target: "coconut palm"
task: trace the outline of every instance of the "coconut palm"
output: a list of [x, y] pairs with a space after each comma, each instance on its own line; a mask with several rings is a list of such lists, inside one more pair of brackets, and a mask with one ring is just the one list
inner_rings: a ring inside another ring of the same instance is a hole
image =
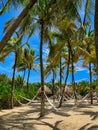
[[41, 117], [44, 116], [45, 112], [45, 105], [44, 90], [44, 72], [43, 57], [42, 53], [43, 49], [43, 43], [44, 43], [46, 39], [43, 37], [46, 35], [47, 29], [48, 31], [50, 24], [51, 26], [51, 21], [52, 17], [51, 16], [53, 12], [52, 8], [54, 8], [51, 6], [55, 5], [55, 2], [57, 1], [53, 0], [46, 0], [42, 1], [44, 0], [39, 0], [35, 7], [35, 11], [37, 15], [38, 19], [37, 22], [39, 23], [40, 29], [40, 64], [41, 80], [41, 93], [42, 91], [41, 98], [41, 111], [40, 115]]
[[[11, 108], [13, 108], [13, 102], [14, 90], [14, 86], [15, 76], [16, 66], [18, 61], [20, 57], [20, 55], [22, 51], [21, 45], [21, 41], [19, 41], [18, 40], [18, 38], [14, 37], [12, 37], [7, 45], [4, 49], [1, 54], [3, 54], [1, 56], [2, 58], [2, 56], [5, 57], [12, 52], [14, 52], [15, 56], [15, 60], [13, 68], [12, 82], [12, 85], [11, 90], [12, 88], [11, 93]], [[15, 44], [17, 41], [19, 42], [15, 45]]]
[[21, 67], [23, 67], [24, 70], [24, 68], [28, 69], [27, 83], [27, 92], [29, 92], [29, 85], [30, 71], [32, 70], [36, 71], [35, 66], [36, 68], [35, 64], [34, 64], [37, 59], [37, 57], [35, 57], [35, 50], [31, 49], [24, 49], [24, 56], [23, 60], [25, 64], [22, 65], [25, 65]]
[[[97, 66], [97, 70], [98, 70], [98, 0], [95, 0], [95, 26], [94, 24], [95, 28], [95, 46], [96, 56]], [[98, 75], [98, 71], [97, 71], [97, 75]]]
[[89, 74], [90, 80], [89, 78], [90, 88], [91, 102], [92, 105], [93, 103], [92, 90], [92, 64], [93, 66], [96, 62], [97, 61], [93, 59], [95, 59], [95, 53], [92, 52], [95, 52], [94, 43], [94, 32], [91, 30], [90, 29], [87, 33], [85, 38], [84, 39], [85, 43], [85, 47], [86, 51], [90, 54], [92, 54], [92, 57], [88, 57], [88, 59], [85, 55], [84, 59], [83, 66], [87, 66], [88, 64], [88, 67], [87, 67], [89, 70]]
[[[88, 26], [90, 28], [89, 24], [92, 24], [91, 21], [90, 17], [91, 13], [91, 5], [95, 2], [91, 0], [92, 1], [86, 0], [85, 5], [85, 9], [83, 23], [83, 32], [82, 30], [83, 34], [83, 40], [84, 40], [86, 44], [85, 48], [86, 46], [86, 50], [90, 55], [92, 50], [91, 47], [93, 44], [94, 37], [93, 33], [94, 32], [89, 29], [88, 31]], [[91, 104], [93, 104], [92, 89], [92, 69], [91, 65], [92, 63], [91, 58], [89, 59], [89, 57], [87, 61], [85, 60], [87, 62], [89, 60], [88, 65], [89, 63], [89, 68], [90, 82], [90, 90], [91, 100]], [[86, 59], [88, 58], [84, 58]]]
[[[22, 51], [21, 44], [21, 42], [20, 42], [14, 46], [13, 44], [14, 47], [13, 50], [15, 54], [15, 60], [13, 68], [13, 72], [12, 81], [12, 88], [11, 93], [12, 91], [11, 96], [11, 108], [13, 108], [14, 104], [14, 99], [13, 101], [14, 94], [14, 90], [15, 76], [16, 68], [17, 64], [20, 60], [20, 56]], [[12, 42], [15, 43], [15, 41]]]
[[30, 1], [28, 5], [26, 6], [18, 17], [12, 25], [9, 30], [8, 30], [3, 38], [0, 43], [0, 53], [2, 51], [5, 46], [6, 46], [12, 35], [17, 28], [21, 22], [26, 16], [29, 12], [30, 10], [34, 5], [37, 1], [38, 0], [32, 0], [34, 1]]

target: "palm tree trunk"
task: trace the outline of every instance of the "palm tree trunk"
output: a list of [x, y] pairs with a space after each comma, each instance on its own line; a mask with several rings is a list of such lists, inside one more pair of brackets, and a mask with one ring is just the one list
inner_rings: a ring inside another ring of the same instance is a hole
[[76, 88], [74, 76], [74, 69], [73, 58], [73, 54], [71, 54], [72, 56], [72, 83], [74, 91], [75, 103], [76, 103], [77, 96], [76, 95]]
[[53, 103], [55, 100], [55, 96], [54, 98], [55, 90], [55, 83], [54, 85], [55, 78], [55, 74], [54, 70], [55, 68], [52, 69], [53, 75], [52, 83], [53, 87], [52, 89], [53, 99]]
[[15, 60], [14, 67], [13, 71], [12, 82], [11, 95], [11, 107], [13, 110], [14, 104], [14, 88], [15, 78], [15, 74], [17, 61], [17, 53], [15, 53]]
[[72, 61], [71, 59], [72, 65], [72, 82], [74, 93], [75, 103], [76, 105], [76, 98], [77, 100], [76, 92], [76, 88], [74, 76], [74, 63], [73, 59], [74, 55], [73, 56], [72, 48], [70, 49], [71, 51], [71, 57]]
[[69, 72], [70, 59], [70, 43], [68, 41], [68, 62], [66, 74], [65, 82], [64, 86], [61, 97], [58, 107], [59, 109], [62, 105], [63, 99], [66, 85], [67, 83]]
[[29, 83], [30, 71], [31, 69], [29, 67], [28, 72], [27, 83], [27, 94], [29, 91]]
[[40, 46], [40, 65], [41, 79], [41, 106], [40, 117], [43, 117], [45, 114], [45, 101], [44, 88], [44, 74], [43, 61], [43, 57], [42, 53], [43, 51], [43, 36], [44, 26], [42, 21], [41, 26], [41, 33]]
[[98, 0], [96, 0], [95, 5], [95, 26], [94, 24], [95, 28], [95, 45], [96, 55], [97, 69], [97, 76], [98, 74]]
[[60, 95], [61, 95], [62, 83], [62, 59], [60, 55]]
[[91, 100], [91, 104], [93, 104], [93, 99], [92, 86], [92, 75], [91, 66], [91, 62], [89, 63], [89, 67], [90, 79], [90, 94]]
[[24, 68], [23, 77], [22, 86], [23, 88], [25, 76], [25, 72], [26, 72]]
[[7, 32], [3, 38], [0, 43], [0, 53], [6, 45], [12, 35], [19, 25], [24, 18], [25, 16], [26, 18], [26, 14], [27, 15], [29, 11], [37, 1], [38, 0], [31, 0], [30, 2], [26, 7], [21, 13], [11, 27]]
[[[92, 86], [92, 71], [91, 62], [89, 62], [89, 73], [90, 81], [89, 79], [90, 85], [90, 92], [91, 104], [93, 104], [93, 99]], [[88, 43], [87, 50], [90, 54], [91, 53], [90, 46]]]

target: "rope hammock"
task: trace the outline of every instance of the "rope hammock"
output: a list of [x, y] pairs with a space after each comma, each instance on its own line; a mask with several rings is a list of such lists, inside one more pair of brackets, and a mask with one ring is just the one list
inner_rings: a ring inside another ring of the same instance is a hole
[[[37, 96], [39, 94], [36, 94], [33, 98], [32, 100], [31, 98], [31, 100], [25, 97], [19, 95], [20, 97], [28, 101], [29, 101], [29, 102], [25, 104], [21, 102], [17, 99], [15, 95], [14, 96], [17, 102], [22, 106], [28, 105], [33, 102], [36, 102], [34, 100]], [[57, 111], [59, 110], [57, 109], [55, 105], [54, 107], [54, 103], [53, 105], [52, 103], [47, 96], [45, 92], [44, 91], [45, 98], [46, 98], [48, 102], [52, 107], [53, 108]]]
[[55, 107], [57, 106], [54, 106], [54, 105], [49, 99], [45, 93], [44, 91], [44, 94], [49, 104], [57, 111], [59, 110]]
[[14, 96], [16, 100], [21, 106], [25, 105], [27, 105], [22, 103], [16, 98], [15, 94]]
[[33, 98], [32, 100], [31, 98], [31, 100], [27, 98], [20, 95], [19, 96], [27, 101], [28, 101], [30, 102], [26, 103], [25, 104], [19, 101], [18, 98], [16, 98], [15, 94], [14, 96], [17, 102], [21, 105], [28, 105], [32, 103], [32, 102], [36, 102], [34, 100], [37, 96], [39, 94], [36, 94]]
[[90, 95], [90, 93], [89, 93], [79, 101], [77, 102], [78, 104], [83, 103], [83, 101], [89, 97]]

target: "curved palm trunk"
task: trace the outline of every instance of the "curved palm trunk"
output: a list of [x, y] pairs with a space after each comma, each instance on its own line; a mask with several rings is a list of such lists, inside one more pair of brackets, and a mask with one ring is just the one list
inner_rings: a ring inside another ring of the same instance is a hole
[[68, 41], [68, 64], [66, 73], [65, 84], [63, 85], [65, 85], [62, 92], [61, 97], [58, 108], [60, 108], [62, 105], [64, 95], [65, 89], [67, 83], [69, 72], [70, 59], [70, 43]]
[[42, 21], [41, 26], [41, 33], [40, 46], [40, 65], [41, 79], [41, 106], [40, 117], [43, 117], [45, 113], [45, 101], [44, 88], [44, 74], [43, 61], [43, 57], [42, 53], [43, 49], [43, 36], [44, 26]]
[[98, 74], [98, 0], [96, 0], [95, 5], [95, 26], [94, 24], [95, 28], [95, 44], [96, 56], [97, 70], [97, 76]]
[[30, 2], [26, 7], [25, 9], [24, 7], [24, 9], [18, 17], [11, 27], [7, 32], [3, 38], [0, 43], [0, 53], [3, 49], [7, 44], [7, 43], [12, 35], [19, 25], [24, 18], [28, 13], [29, 11], [37, 1], [38, 0], [31, 0]]
[[15, 53], [15, 60], [14, 67], [13, 71], [12, 82], [11, 95], [11, 107], [13, 110], [14, 104], [14, 88], [15, 78], [15, 74], [17, 61], [17, 53]]
[[30, 72], [31, 68], [29, 68], [28, 71], [27, 83], [27, 94], [29, 91], [29, 82]]

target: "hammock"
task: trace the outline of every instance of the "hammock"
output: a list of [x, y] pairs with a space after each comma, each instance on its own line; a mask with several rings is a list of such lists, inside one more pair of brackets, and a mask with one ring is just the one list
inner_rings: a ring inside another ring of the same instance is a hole
[[83, 99], [77, 102], [79, 104], [83, 102], [90, 94], [89, 92], [85, 97], [81, 98]]
[[[38, 94], [36, 94], [31, 101], [30, 99], [29, 99], [25, 97], [19, 95], [19, 96], [28, 101], [30, 101], [28, 103], [24, 104], [19, 101], [16, 97], [14, 94], [14, 96], [16, 100], [20, 105], [25, 106], [23, 105], [28, 105], [33, 102], [34, 102], [34, 100]], [[57, 111], [59, 110], [54, 106], [45, 93], [44, 91], [44, 94], [49, 104]]]
[[27, 105], [28, 104], [24, 104], [19, 101], [16, 97], [14, 94], [14, 96], [15, 98], [18, 103], [23, 106], [23, 105]]
[[29, 104], [36, 101], [33, 100], [37, 97], [38, 94], [37, 94], [31, 99], [29, 99], [20, 95], [19, 96], [27, 101], [30, 101], [26, 104], [30, 105]]
[[21, 105], [28, 105], [33, 102], [36, 102], [33, 100], [37, 97], [37, 93], [33, 98], [32, 100], [31, 98], [31, 100], [27, 98], [20, 95], [19, 96], [27, 101], [28, 101], [30, 102], [23, 104], [25, 103], [22, 103], [17, 99], [15, 95], [14, 96], [17, 102]]
[[44, 94], [49, 104], [57, 111], [59, 110], [54, 106], [45, 93], [44, 91]]

